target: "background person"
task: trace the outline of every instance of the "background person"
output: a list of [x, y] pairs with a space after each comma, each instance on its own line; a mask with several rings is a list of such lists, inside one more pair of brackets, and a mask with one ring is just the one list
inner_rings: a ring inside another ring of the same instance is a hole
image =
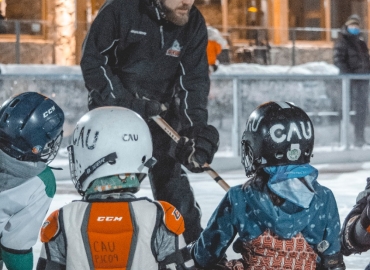
[[[360, 31], [361, 20], [359, 16], [355, 14], [350, 16], [347, 20], [344, 26], [343, 26], [339, 37], [335, 43], [333, 55], [333, 62], [339, 69], [341, 74], [370, 74], [370, 66], [369, 51], [366, 42], [363, 41], [360, 35]], [[350, 86], [351, 88], [351, 109], [357, 112], [353, 119], [355, 137], [354, 146], [361, 147], [368, 144], [365, 140], [364, 134], [368, 110], [369, 86], [369, 80], [351, 80]]]
[[224, 40], [221, 35], [217, 29], [210, 26], [207, 26], [208, 43], [207, 46], [207, 56], [209, 68], [209, 72], [210, 74], [214, 72], [218, 69], [218, 66], [219, 62], [217, 58], [220, 54], [222, 51], [223, 45], [225, 45], [226, 44], [221, 44]]
[[[202, 229], [200, 223], [201, 213], [186, 174], [181, 168], [181, 162], [191, 171], [198, 172], [204, 171], [199, 164], [211, 163], [214, 155], [218, 148], [219, 135], [216, 129], [208, 124], [207, 99], [210, 87], [206, 52], [207, 40], [207, 30], [203, 16], [193, 4], [195, 0], [113, 0], [105, 3], [92, 24], [84, 43], [81, 67], [86, 87], [89, 92], [89, 110], [103, 106], [122, 106], [133, 110], [141, 115], [148, 123], [153, 139], [153, 155], [158, 161], [149, 176], [155, 199], [167, 201], [175, 206], [183, 215], [187, 229], [184, 234], [187, 244], [197, 239]], [[154, 122], [150, 120], [153, 115], [160, 115], [185, 138], [181, 141], [191, 148], [187, 156], [175, 157], [174, 151], [177, 146], [168, 135]]]
[[56, 191], [55, 176], [48, 165], [56, 155], [62, 140], [64, 114], [60, 107], [52, 100], [35, 92], [27, 92], [9, 98], [0, 108], [0, 255], [8, 270], [33, 270], [33, 260], [32, 247], [36, 244], [39, 231]]
[[242, 139], [242, 163], [250, 180], [243, 185], [231, 187], [212, 215], [206, 227], [192, 248], [192, 256], [197, 267], [212, 269], [224, 255], [236, 236], [239, 235], [233, 245], [234, 252], [242, 254], [243, 259], [228, 261], [222, 269], [345, 269], [340, 249], [339, 233], [340, 229], [339, 216], [336, 201], [330, 189], [320, 185], [317, 181], [318, 171], [309, 164], [314, 144], [314, 132], [311, 120], [303, 110], [287, 102], [269, 102], [261, 105], [250, 115]]
[[73, 269], [79, 270], [98, 269], [141, 269], [145, 270], [170, 269], [193, 269], [193, 263], [183, 237], [184, 221], [179, 211], [169, 203], [162, 201], [152, 201], [147, 198], [137, 198], [133, 195], [139, 190], [141, 182], [155, 163], [152, 157], [152, 145], [151, 134], [145, 121], [133, 111], [120, 107], [105, 107], [93, 110], [84, 115], [77, 123], [73, 134], [72, 143], [69, 147], [71, 176], [77, 190], [83, 197], [81, 201], [75, 201], [52, 213], [45, 222], [41, 231], [42, 251], [37, 267], [38, 270]]

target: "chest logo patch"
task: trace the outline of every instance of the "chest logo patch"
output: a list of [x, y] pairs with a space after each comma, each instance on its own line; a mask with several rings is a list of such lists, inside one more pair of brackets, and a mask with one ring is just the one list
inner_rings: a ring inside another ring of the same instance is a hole
[[179, 42], [176, 40], [175, 40], [171, 47], [166, 51], [166, 55], [174, 57], [179, 57], [181, 50], [181, 48]]

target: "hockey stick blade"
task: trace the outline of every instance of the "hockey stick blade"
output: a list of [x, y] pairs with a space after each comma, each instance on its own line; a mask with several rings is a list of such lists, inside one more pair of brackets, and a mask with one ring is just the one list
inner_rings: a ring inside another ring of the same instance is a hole
[[[180, 140], [180, 136], [164, 119], [159, 116], [153, 116], [152, 119], [170, 136], [176, 143]], [[220, 175], [210, 167], [208, 163], [205, 163], [202, 167], [222, 188], [226, 191], [230, 190], [230, 186], [224, 181]]]

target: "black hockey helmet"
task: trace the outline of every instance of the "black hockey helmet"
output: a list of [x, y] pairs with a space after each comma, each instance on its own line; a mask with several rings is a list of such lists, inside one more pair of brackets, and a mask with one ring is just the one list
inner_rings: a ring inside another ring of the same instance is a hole
[[314, 144], [314, 134], [313, 125], [307, 114], [300, 108], [288, 102], [269, 102], [261, 105], [254, 110], [247, 121], [245, 130], [242, 137], [241, 146], [241, 161], [245, 169], [247, 176], [251, 176], [260, 168], [270, 166], [309, 163], [311, 158]]
[[0, 108], [0, 149], [11, 157], [24, 161], [41, 161], [46, 163], [50, 163], [56, 155], [61, 143], [62, 139], [64, 118], [64, 114], [61, 108], [52, 100], [45, 96], [35, 92], [26, 92], [12, 97], [5, 101]]

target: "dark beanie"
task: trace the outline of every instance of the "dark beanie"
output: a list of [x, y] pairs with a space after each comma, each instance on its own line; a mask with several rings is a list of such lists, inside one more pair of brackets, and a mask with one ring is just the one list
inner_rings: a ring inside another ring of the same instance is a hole
[[355, 24], [360, 25], [361, 21], [361, 19], [359, 15], [355, 14], [354, 14], [350, 16], [345, 23], [346, 27], [347, 26], [351, 24]]

